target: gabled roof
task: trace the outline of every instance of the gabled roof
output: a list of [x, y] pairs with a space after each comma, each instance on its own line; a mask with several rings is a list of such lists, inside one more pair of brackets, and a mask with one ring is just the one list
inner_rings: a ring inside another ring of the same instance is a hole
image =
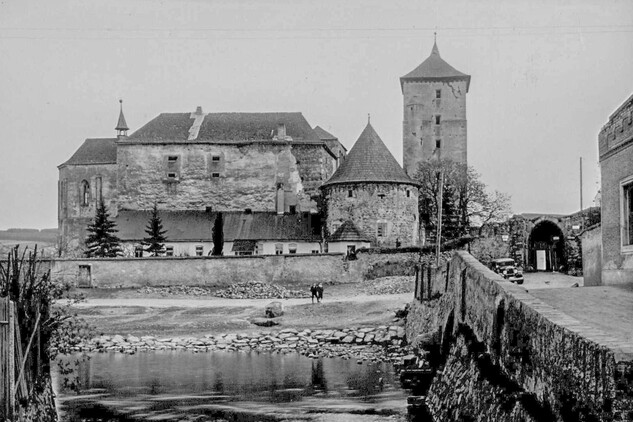
[[329, 237], [328, 241], [331, 242], [356, 241], [367, 242], [371, 242], [371, 239], [360, 230], [351, 220], [347, 220]]
[[338, 140], [338, 138], [319, 126], [317, 125], [314, 129], [315, 132], [319, 138], [320, 139], [325, 141], [326, 140]]
[[435, 42], [430, 56], [411, 72], [400, 78], [401, 86], [403, 86], [405, 82], [414, 82], [418, 81], [422, 82], [437, 81], [441, 81], [466, 80], [466, 90], [468, 93], [471, 76], [458, 71], [441, 58], [436, 42]]
[[[274, 113], [212, 113], [204, 114], [197, 136], [192, 142], [199, 141], [237, 141], [270, 140], [277, 135], [278, 124], [283, 123], [286, 128], [286, 135], [291, 137], [295, 141], [299, 140], [310, 141], [319, 141], [318, 137], [301, 112], [276, 112]], [[128, 141], [153, 141], [157, 142], [172, 141], [187, 141], [196, 115], [191, 113], [162, 113], [129, 136]]]
[[[192, 241], [211, 242], [212, 220], [210, 213], [203, 211], [191, 210], [175, 211], [159, 210], [159, 216], [163, 224], [163, 228], [167, 231], [165, 235], [168, 241]], [[120, 210], [115, 220], [119, 231], [118, 236], [124, 241], [139, 241], [148, 236], [145, 232], [146, 227], [150, 219], [152, 210]]]
[[117, 153], [116, 138], [90, 138], [85, 140], [83, 144], [79, 148], [71, 157], [71, 158], [59, 166], [60, 167], [67, 165], [103, 164], [116, 164]]
[[384, 182], [409, 184], [418, 186], [420, 184], [409, 177], [400, 166], [373, 128], [369, 122], [348, 154], [345, 160], [332, 176], [322, 186], [345, 183], [366, 182], [384, 183]]
[[[223, 222], [224, 242], [239, 240], [319, 241], [320, 237], [320, 227], [312, 228], [310, 214], [290, 214], [278, 215], [274, 212], [255, 212], [248, 214], [242, 211], [223, 212]], [[163, 228], [167, 230], [166, 237], [168, 242], [188, 241], [193, 242], [212, 242], [212, 229], [218, 212], [210, 212], [199, 210], [184, 210], [180, 211], [164, 210], [159, 210], [159, 215], [163, 224]], [[124, 241], [140, 241], [147, 236], [145, 229], [151, 216], [151, 210], [121, 210], [115, 220], [119, 231], [118, 236]]]

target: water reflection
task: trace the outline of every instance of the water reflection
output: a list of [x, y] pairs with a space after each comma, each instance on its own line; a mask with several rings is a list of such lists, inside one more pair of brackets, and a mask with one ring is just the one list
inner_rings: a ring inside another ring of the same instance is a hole
[[[115, 353], [94, 355], [88, 360], [80, 362], [78, 371], [80, 396], [63, 389], [58, 376], [56, 383], [67, 420], [94, 420], [91, 415], [107, 416], [114, 420], [150, 420], [159, 414], [169, 420], [170, 411], [175, 420], [187, 420], [184, 415], [216, 415], [213, 417], [227, 417], [226, 411], [237, 412], [248, 408], [249, 414], [262, 408], [275, 421], [274, 414], [307, 415], [331, 411], [376, 414], [404, 413], [406, 406], [405, 394], [398, 387], [391, 364], [372, 364], [340, 359], [311, 359], [295, 354], [286, 354], [219, 352], [195, 354], [190, 352], [163, 351], [151, 353], [140, 353], [133, 356]], [[252, 420], [241, 417], [237, 420]]]

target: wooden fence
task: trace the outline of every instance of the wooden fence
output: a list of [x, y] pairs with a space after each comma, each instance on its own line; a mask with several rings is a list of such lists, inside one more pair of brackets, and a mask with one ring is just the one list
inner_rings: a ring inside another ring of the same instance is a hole
[[41, 366], [40, 345], [39, 346], [40, 319], [38, 314], [26, 348], [23, 347], [20, 327], [15, 303], [5, 297], [0, 299], [0, 420], [13, 420], [16, 413], [16, 402], [28, 398], [33, 388]]

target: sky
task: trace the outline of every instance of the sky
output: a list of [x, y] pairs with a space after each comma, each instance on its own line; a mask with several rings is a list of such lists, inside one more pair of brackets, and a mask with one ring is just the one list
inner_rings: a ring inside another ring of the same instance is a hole
[[401, 1], [213, 0], [117, 0], [99, 1], [67, 0], [0, 0], [0, 148], [3, 164], [0, 168], [0, 229], [16, 227], [48, 228], [57, 226], [57, 166], [67, 160], [87, 137], [114, 137], [120, 97], [131, 133], [162, 112], [189, 112], [201, 105], [205, 112], [301, 111], [312, 126], [319, 125], [337, 136], [349, 150], [361, 133], [371, 113], [371, 123], [398, 161], [402, 163], [402, 97], [399, 78], [418, 66], [431, 52], [435, 31], [441, 56], [455, 68], [472, 76], [467, 102], [468, 136], [468, 160], [490, 188], [511, 194], [513, 213], [531, 212], [565, 214], [580, 210], [580, 156], [583, 160], [583, 206], [590, 206], [600, 184], [596, 136], [611, 114], [633, 92], [633, 2], [626, 0]]

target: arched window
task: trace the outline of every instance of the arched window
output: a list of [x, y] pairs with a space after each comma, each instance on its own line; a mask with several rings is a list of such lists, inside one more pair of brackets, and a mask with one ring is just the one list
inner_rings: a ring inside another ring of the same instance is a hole
[[81, 205], [84, 206], [88, 206], [90, 201], [90, 186], [88, 182], [89, 181], [83, 180], [81, 183]]

